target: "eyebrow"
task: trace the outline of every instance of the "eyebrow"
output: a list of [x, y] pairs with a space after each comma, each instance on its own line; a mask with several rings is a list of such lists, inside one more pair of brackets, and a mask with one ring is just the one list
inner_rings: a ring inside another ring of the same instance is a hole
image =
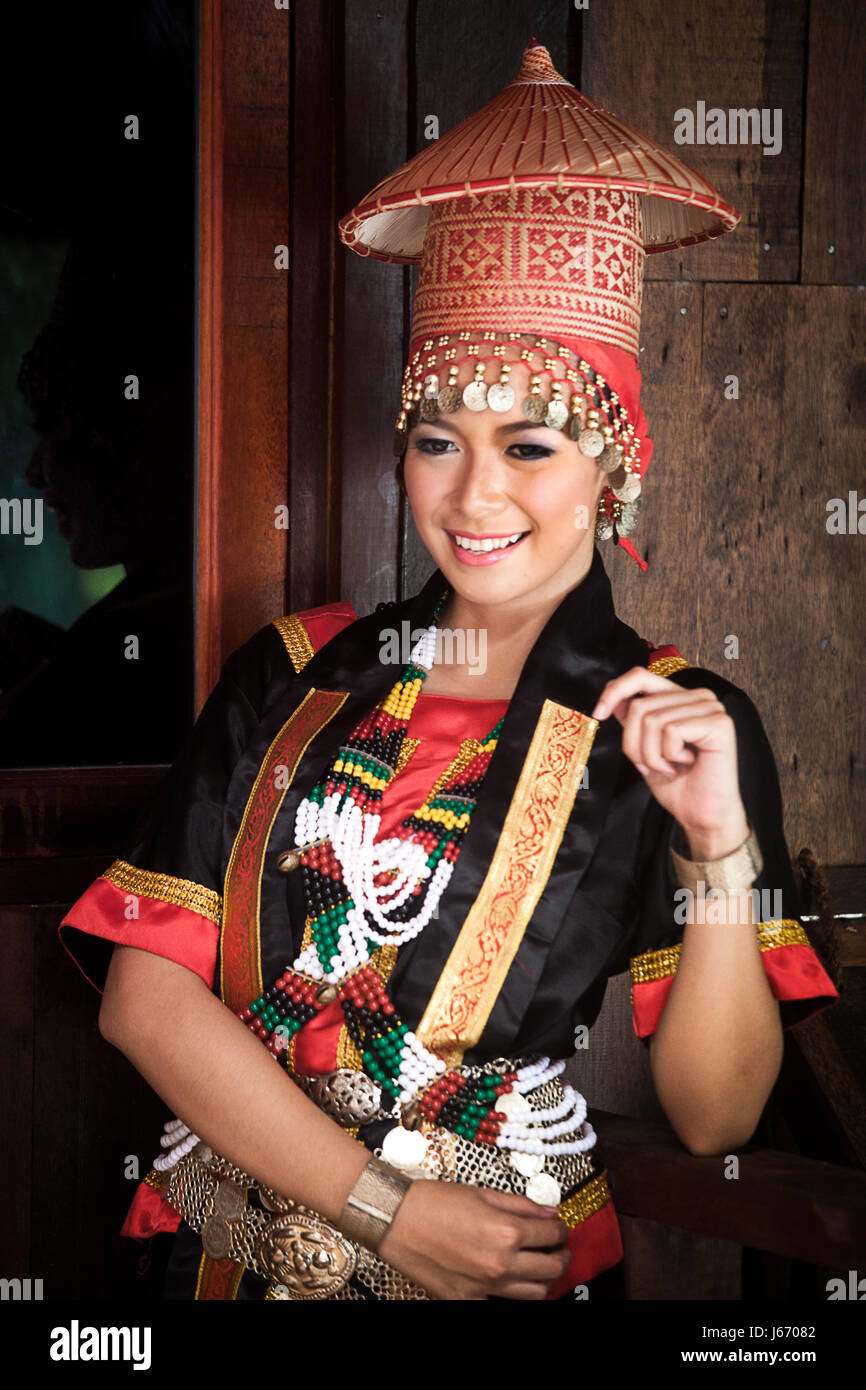
[[[520, 431], [531, 430], [539, 430], [543, 429], [550, 434], [552, 439], [556, 437], [557, 431], [551, 431], [550, 427], [540, 422], [536, 423], [526, 420], [497, 425], [496, 432], [502, 434], [512, 434]], [[414, 428], [419, 429], [426, 426], [432, 429], [444, 429], [449, 432], [460, 433], [459, 428], [444, 419], [438, 419], [434, 421], [421, 420]]]

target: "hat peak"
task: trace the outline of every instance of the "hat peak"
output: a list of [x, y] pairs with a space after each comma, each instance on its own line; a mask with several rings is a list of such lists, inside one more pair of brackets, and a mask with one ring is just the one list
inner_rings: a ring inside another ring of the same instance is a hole
[[548, 49], [533, 37], [530, 45], [524, 51], [520, 72], [510, 85], [544, 83], [557, 83], [571, 85], [554, 67]]

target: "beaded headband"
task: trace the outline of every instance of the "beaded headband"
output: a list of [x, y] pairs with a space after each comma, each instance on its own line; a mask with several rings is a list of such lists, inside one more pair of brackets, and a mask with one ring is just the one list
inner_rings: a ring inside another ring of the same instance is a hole
[[[639, 515], [642, 473], [640, 439], [617, 392], [585, 358], [556, 341], [531, 334], [462, 331], [423, 340], [405, 369], [402, 387], [402, 407], [395, 426], [393, 452], [401, 459], [406, 450], [409, 430], [422, 421], [430, 422], [459, 410], [508, 412], [518, 399], [510, 379], [515, 363], [524, 363], [529, 376], [529, 387], [521, 402], [523, 414], [530, 423], [567, 431], [582, 453], [593, 459], [608, 476], [596, 525], [596, 538], [609, 540], [615, 532], [626, 537], [635, 529]], [[473, 364], [473, 379], [462, 389], [456, 384], [461, 369], [467, 362]], [[491, 366], [496, 379], [486, 379]]]

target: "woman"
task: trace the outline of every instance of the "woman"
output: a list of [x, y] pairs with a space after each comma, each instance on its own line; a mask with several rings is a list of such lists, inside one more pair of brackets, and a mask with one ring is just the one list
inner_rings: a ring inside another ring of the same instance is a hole
[[[651, 446], [640, 406], [637, 339], [644, 248], [714, 234], [736, 219], [707, 185], [645, 141], [638, 164], [664, 160], [671, 214], [644, 226], [636, 178], [620, 156], [620, 180], [570, 158], [568, 183], [531, 132], [556, 104], [592, 125], [597, 111], [555, 73], [544, 48], [531, 46], [519, 77], [498, 99], [382, 185], [340, 226], [344, 241], [367, 254], [413, 260], [420, 234], [422, 261], [396, 446], [412, 514], [437, 570], [418, 595], [357, 620], [349, 604], [327, 606], [272, 623], [230, 658], [140, 844], [92, 886], [63, 922], [64, 942], [104, 994], [99, 1025], [176, 1112], [123, 1230], [140, 1238], [175, 1230], [165, 1292], [175, 1298], [538, 1299], [599, 1292], [623, 1249], [586, 1102], [560, 1077], [578, 1028], [593, 1024], [609, 976], [632, 966], [635, 1030], [650, 1046], [655, 1089], [675, 1131], [693, 1153], [719, 1153], [749, 1140], [780, 1068], [782, 1030], [836, 997], [800, 925], [772, 755], [753, 704], [727, 681], [645, 641], [617, 619], [596, 542], [632, 530]], [[518, 152], [506, 173], [482, 169], [477, 193], [467, 179], [475, 120], [499, 159], [496, 120], [513, 130], [515, 104], [523, 111]], [[770, 921], [756, 915], [751, 887], [779, 893]], [[715, 890], [716, 931], [693, 909], [704, 888]], [[430, 158], [437, 160], [438, 184], [423, 177]]]

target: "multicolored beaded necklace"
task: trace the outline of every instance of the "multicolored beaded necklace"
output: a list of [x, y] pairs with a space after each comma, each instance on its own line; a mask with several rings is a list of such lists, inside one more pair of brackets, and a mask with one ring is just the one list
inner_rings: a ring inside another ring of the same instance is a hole
[[[522, 1109], [495, 1108], [500, 1096], [533, 1088], [565, 1066], [545, 1059], [521, 1070], [482, 1075], [466, 1067], [449, 1067], [402, 1022], [370, 958], [380, 945], [398, 946], [418, 935], [431, 918], [453, 872], [504, 717], [488, 732], [473, 760], [443, 783], [440, 777], [423, 802], [386, 840], [374, 845], [383, 793], [396, 773], [413, 708], [433, 660], [439, 618], [448, 590], [437, 603], [432, 621], [387, 697], [359, 723], [296, 812], [294, 853], [303, 870], [309, 939], [292, 966], [238, 1015], [288, 1069], [288, 1042], [318, 1013], [339, 998], [349, 1036], [359, 1051], [364, 1072], [402, 1109], [402, 1125], [415, 1129], [424, 1118], [468, 1139], [530, 1153], [576, 1152], [592, 1145], [594, 1134], [557, 1143], [559, 1135], [572, 1134], [585, 1116], [585, 1103], [567, 1086], [565, 1105], [524, 1116]], [[546, 1121], [543, 1144], [537, 1125]]]

